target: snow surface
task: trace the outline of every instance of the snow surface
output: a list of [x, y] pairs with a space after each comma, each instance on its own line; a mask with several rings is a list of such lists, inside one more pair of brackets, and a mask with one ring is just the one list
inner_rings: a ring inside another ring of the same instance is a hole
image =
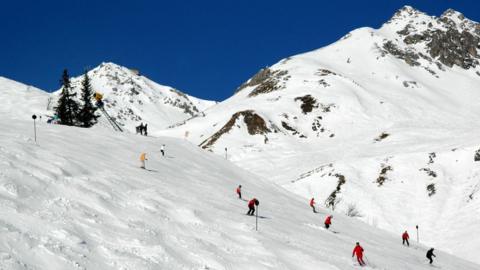
[[[337, 188], [340, 174], [347, 179], [336, 195], [338, 200], [336, 212], [344, 213], [350, 205], [356, 205], [362, 215], [361, 220], [399, 235], [406, 229], [412, 231], [417, 223], [420, 227], [422, 241], [456, 255], [480, 263], [477, 252], [480, 248], [480, 238], [472, 236], [480, 234], [479, 162], [474, 162], [474, 154], [480, 147], [480, 93], [477, 88], [480, 83], [480, 66], [466, 70], [456, 66], [450, 68], [432, 61], [419, 59], [420, 66], [410, 66], [405, 61], [385, 52], [382, 46], [389, 40], [401, 48], [428, 55], [424, 42], [407, 46], [398, 32], [410, 23], [412, 34], [428, 29], [444, 29], [444, 24], [439, 18], [430, 16], [406, 6], [379, 29], [361, 28], [353, 31], [334, 44], [314, 51], [286, 58], [268, 68], [273, 72], [278, 72], [277, 89], [268, 93], [250, 96], [258, 85], [248, 86], [230, 98], [206, 110], [205, 117], [194, 118], [182, 125], [156, 134], [185, 138], [198, 145], [207, 146], [206, 142], [228, 122], [236, 112], [251, 110], [262, 117], [270, 131], [265, 134], [250, 135], [242, 118], [237, 120], [230, 131], [220, 136], [208, 149], [223, 156], [226, 148], [229, 159], [238, 165], [308, 199], [314, 196], [322, 205]], [[478, 36], [479, 24], [461, 17], [459, 12], [449, 11], [442, 15], [454, 21], [459, 30], [469, 31]], [[300, 98], [307, 95], [316, 99], [316, 107], [310, 112], [302, 112]], [[381, 186], [378, 180], [382, 175], [386, 179]], [[431, 184], [435, 189], [435, 194], [429, 195]], [[294, 132], [284, 127], [282, 122], [286, 123]], [[389, 135], [380, 140], [382, 134]]]
[[[331, 213], [321, 208], [318, 214], [313, 214], [304, 200], [260, 177], [241, 169], [223, 158], [203, 150], [185, 140], [165, 137], [156, 138], [117, 133], [101, 128], [85, 129], [40, 123], [38, 129], [38, 144], [33, 142], [30, 120], [11, 121], [10, 116], [2, 113], [0, 117], [0, 235], [0, 269], [310, 269], [359, 269], [350, 256], [355, 242], [360, 241], [364, 248], [368, 266], [361, 269], [431, 269], [425, 258], [426, 247], [413, 243], [410, 248], [402, 246], [400, 237], [339, 214], [334, 214], [332, 232], [322, 229], [323, 218]], [[437, 250], [435, 266], [442, 269], [479, 269], [479, 266]], [[238, 184], [242, 184], [245, 198], [257, 197], [259, 201], [259, 230], [255, 232], [255, 218], [246, 215], [246, 202], [238, 199], [233, 191]], [[147, 170], [140, 169], [138, 158], [142, 151], [147, 151]], [[161, 144], [166, 144], [167, 155], [163, 158], [158, 151]]]
[[0, 115], [4, 116], [8, 116], [11, 120], [16, 119], [23, 119], [28, 118], [35, 114], [41, 115], [47, 112], [46, 108], [48, 104], [48, 100], [49, 94], [37, 88], [20, 83], [0, 76], [0, 99], [1, 103], [0, 108]]

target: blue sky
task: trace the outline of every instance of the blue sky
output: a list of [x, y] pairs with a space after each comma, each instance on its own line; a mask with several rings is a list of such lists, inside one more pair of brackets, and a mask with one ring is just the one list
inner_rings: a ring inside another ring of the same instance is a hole
[[63, 68], [68, 68], [72, 75], [78, 75], [86, 68], [92, 68], [103, 62], [109, 61], [129, 67], [140, 69], [141, 73], [159, 83], [169, 85], [200, 98], [222, 100], [230, 96], [235, 88], [261, 68], [272, 64], [285, 57], [315, 49], [330, 44], [351, 30], [364, 26], [378, 27], [392, 16], [396, 10], [407, 4], [433, 15], [439, 15], [448, 8], [454, 8], [475, 21], [480, 21], [480, 1], [434, 0], [402, 1], [389, 0], [355, 1], [284, 1], [278, 0], [200, 1], [164, 1], [130, 0], [102, 1], [80, 0], [46, 1], [25, 0], [21, 1], [3, 1], [0, 11], [0, 75], [50, 91], [58, 89], [59, 79]]

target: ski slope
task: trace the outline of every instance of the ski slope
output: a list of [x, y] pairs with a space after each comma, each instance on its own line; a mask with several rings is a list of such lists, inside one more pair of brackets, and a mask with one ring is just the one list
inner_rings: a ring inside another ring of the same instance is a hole
[[[364, 27], [352, 31], [333, 44], [313, 51], [288, 57], [259, 72], [240, 86], [232, 97], [206, 110], [205, 117], [191, 119], [183, 125], [157, 133], [163, 135], [184, 138], [216, 154], [224, 157], [226, 148], [230, 160], [242, 168], [257, 174], [303, 197], [306, 201], [313, 196], [324, 206], [335, 198], [335, 212], [344, 213], [350, 205], [355, 205], [362, 215], [360, 220], [399, 235], [406, 228], [413, 229], [418, 223], [424, 242], [480, 264], [477, 251], [480, 247], [480, 239], [472, 236], [480, 234], [480, 177], [479, 161], [474, 160], [475, 152], [480, 149], [480, 91], [480, 72], [478, 44], [473, 44], [471, 59], [468, 53], [462, 58], [452, 53], [445, 53], [456, 62], [452, 67], [429, 54], [436, 47], [430, 44], [431, 39], [417, 38], [435, 32], [450, 37], [450, 42], [442, 41], [439, 45], [466, 43], [467, 37], [480, 38], [480, 25], [464, 17], [461, 13], [450, 10], [438, 17], [428, 15], [406, 5], [379, 29]], [[456, 42], [455, 31], [465, 35], [461, 42]], [[473, 66], [462, 66], [470, 60]]]
[[[415, 244], [409, 248], [401, 246], [400, 234], [392, 234], [339, 214], [335, 214], [332, 228], [337, 234], [322, 229], [323, 219], [330, 213], [323, 209], [313, 215], [306, 201], [258, 176], [244, 170], [218, 156], [203, 150], [185, 140], [161, 137], [155, 138], [115, 132], [100, 127], [85, 129], [40, 123], [38, 127], [38, 144], [33, 143], [30, 120], [12, 120], [8, 115], [0, 114], [0, 147], [0, 269], [306, 269], [338, 270], [360, 268], [350, 256], [356, 240], [364, 246], [368, 266], [363, 269], [432, 269], [426, 262], [425, 254], [427, 247]], [[442, 269], [479, 269], [479, 266], [437, 250], [435, 265]], [[255, 218], [245, 215], [247, 203], [235, 197], [234, 190], [238, 184], [242, 184], [245, 198], [259, 198], [259, 230], [255, 231]], [[147, 154], [147, 170], [139, 169], [139, 156], [144, 150]], [[166, 156], [162, 157], [159, 152], [160, 144], [166, 144]]]

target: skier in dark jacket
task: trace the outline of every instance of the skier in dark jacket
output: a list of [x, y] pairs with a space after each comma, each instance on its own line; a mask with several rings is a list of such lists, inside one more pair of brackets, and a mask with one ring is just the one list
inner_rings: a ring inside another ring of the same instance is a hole
[[432, 256], [435, 257], [436, 257], [434, 253], [433, 255], [434, 248], [431, 248], [431, 249], [427, 251], [426, 256], [430, 261], [430, 264], [434, 263], [433, 262]]
[[249, 210], [247, 213], [247, 215], [251, 215], [253, 216], [255, 212], [255, 206], [258, 206], [259, 205], [259, 201], [255, 198], [254, 198], [248, 202], [248, 206]]

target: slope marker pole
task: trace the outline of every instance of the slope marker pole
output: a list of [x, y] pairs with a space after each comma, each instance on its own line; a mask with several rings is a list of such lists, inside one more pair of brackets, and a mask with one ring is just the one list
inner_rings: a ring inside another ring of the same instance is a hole
[[36, 129], [36, 120], [37, 116], [34, 114], [33, 113], [32, 118], [34, 121], [34, 137], [35, 143], [37, 142]]
[[417, 243], [419, 243], [419, 229], [418, 225], [416, 225], [417, 235]]

